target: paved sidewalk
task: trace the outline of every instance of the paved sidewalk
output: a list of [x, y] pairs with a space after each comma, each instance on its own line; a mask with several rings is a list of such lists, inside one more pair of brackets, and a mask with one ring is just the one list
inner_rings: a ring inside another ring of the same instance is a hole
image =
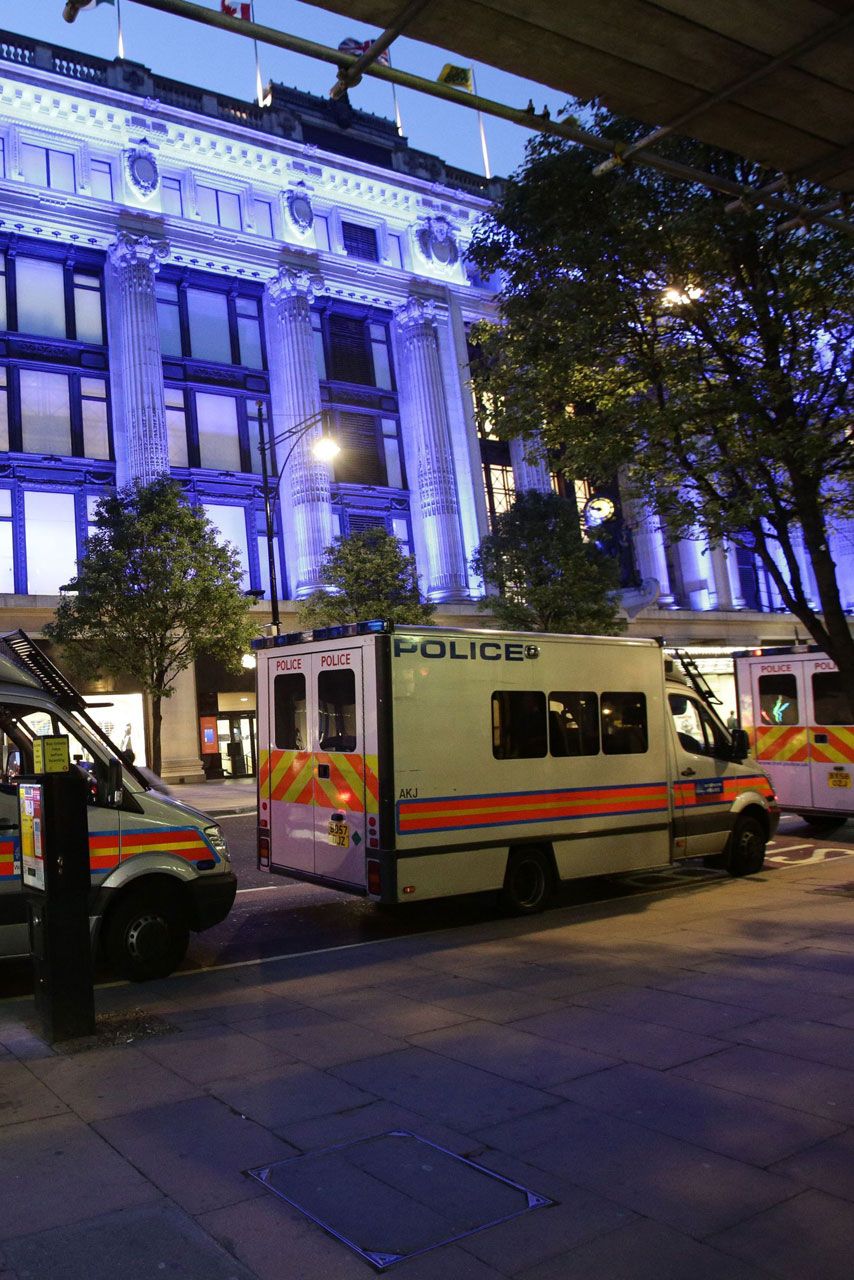
[[216, 781], [208, 781], [196, 784], [169, 784], [169, 791], [171, 795], [213, 817], [256, 811], [257, 805], [257, 781], [254, 777], [245, 779], [227, 779]]
[[[375, 1255], [427, 1250], [389, 1267], [399, 1280], [850, 1280], [854, 1232], [854, 861], [846, 858], [736, 881], [698, 877], [697, 888], [552, 911], [534, 921], [492, 919], [470, 927], [131, 986], [101, 987], [96, 995], [102, 1038], [125, 1016], [134, 1028], [130, 1042], [54, 1053], [35, 1034], [29, 1000], [0, 1002], [0, 1279], [14, 1280], [151, 1280], [157, 1276], [220, 1280], [367, 1280], [375, 1267], [288, 1201], [297, 1201]], [[247, 1172], [282, 1162], [269, 1176], [285, 1200]]]

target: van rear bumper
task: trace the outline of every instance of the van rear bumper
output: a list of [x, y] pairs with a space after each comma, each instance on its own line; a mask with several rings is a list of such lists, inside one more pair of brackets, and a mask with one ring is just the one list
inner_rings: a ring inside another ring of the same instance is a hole
[[236, 877], [232, 872], [214, 874], [209, 877], [202, 876], [188, 882], [185, 887], [190, 905], [190, 922], [192, 930], [201, 931], [209, 928], [223, 921], [234, 903], [237, 885]]

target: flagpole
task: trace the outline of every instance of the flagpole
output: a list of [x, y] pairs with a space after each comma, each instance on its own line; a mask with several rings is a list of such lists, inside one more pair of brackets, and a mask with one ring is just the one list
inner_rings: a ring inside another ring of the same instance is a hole
[[121, 13], [121, 0], [116, 0], [117, 41], [117, 59], [125, 59], [125, 52], [123, 36]]
[[[253, 39], [255, 58], [256, 84], [256, 93], [257, 103], [259, 107], [263, 107], [264, 103], [264, 90], [261, 71], [260, 60], [260, 53], [257, 39]], [[250, 18], [253, 24], [255, 20], [254, 9], [254, 0], [250, 7]]]
[[[404, 131], [398, 101], [396, 89], [396, 85], [392, 81], [392, 89], [394, 116], [399, 136], [403, 136]], [[391, 61], [390, 50], [386, 50], [386, 55], [389, 67], [391, 67]]]
[[[485, 177], [490, 180], [492, 175], [488, 152], [483, 116], [481, 111], [477, 110], [477, 115], [481, 145]], [[478, 97], [474, 68], [472, 67], [472, 86], [474, 98]]]

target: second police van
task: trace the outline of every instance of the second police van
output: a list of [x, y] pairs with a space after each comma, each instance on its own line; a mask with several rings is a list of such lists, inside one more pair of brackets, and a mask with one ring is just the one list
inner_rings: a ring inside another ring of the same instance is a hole
[[662, 650], [654, 640], [412, 627], [375, 622], [256, 640], [259, 739], [259, 865], [278, 873], [365, 895], [387, 905], [486, 890], [499, 890], [507, 907], [519, 913], [540, 910], [561, 880], [650, 868], [701, 855], [737, 876], [761, 870], [767, 842], [777, 827], [778, 809], [768, 776], [747, 757], [746, 734], [727, 730], [696, 690], [666, 675]]

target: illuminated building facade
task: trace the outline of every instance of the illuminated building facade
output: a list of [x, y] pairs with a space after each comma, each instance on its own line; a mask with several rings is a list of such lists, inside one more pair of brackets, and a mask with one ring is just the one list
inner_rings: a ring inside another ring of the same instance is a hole
[[[499, 187], [407, 146], [392, 122], [276, 85], [264, 108], [160, 78], [139, 64], [97, 59], [0, 31], [0, 630], [22, 626], [37, 635], [76, 568], [97, 499], [114, 486], [170, 471], [240, 554], [246, 590], [259, 593], [258, 629], [269, 616], [269, 579], [258, 421], [275, 437], [284, 437], [278, 467], [295, 441], [275, 503], [275, 550], [284, 626], [295, 625], [295, 602], [321, 584], [320, 560], [333, 537], [380, 524], [417, 556], [423, 594], [438, 604], [442, 620], [473, 621], [483, 586], [470, 571], [471, 556], [494, 514], [518, 488], [549, 488], [550, 476], [520, 448], [478, 438], [470, 389], [466, 331], [495, 308], [492, 292], [465, 264], [465, 245]], [[771, 634], [756, 627], [757, 610], [774, 610], [774, 596], [726, 546], [705, 554], [697, 542], [668, 547], [649, 512], [623, 511], [640, 579], [659, 582], [659, 600], [631, 623], [636, 632], [661, 632], [662, 606], [679, 618], [678, 640], [753, 643]], [[186, 674], [164, 709], [165, 775], [172, 778], [200, 776], [200, 743], [213, 736], [207, 771], [253, 771], [252, 678], [234, 681], [209, 662]], [[342, 447], [333, 465], [315, 462], [309, 447], [323, 420]], [[122, 703], [121, 721], [138, 713]]]

